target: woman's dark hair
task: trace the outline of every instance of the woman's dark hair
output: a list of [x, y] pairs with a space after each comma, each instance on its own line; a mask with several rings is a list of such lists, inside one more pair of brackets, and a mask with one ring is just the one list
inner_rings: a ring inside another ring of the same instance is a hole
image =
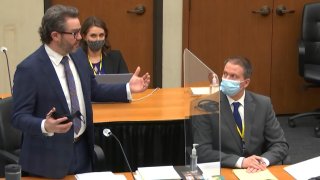
[[61, 5], [55, 5], [51, 7], [45, 12], [45, 13], [42, 19], [41, 25], [38, 32], [39, 32], [41, 40], [43, 44], [49, 44], [52, 40], [51, 33], [54, 31], [61, 32], [65, 31], [65, 26], [66, 18], [69, 17], [73, 18], [77, 18], [79, 13], [78, 9], [74, 7]]
[[[108, 52], [111, 50], [111, 46], [107, 38], [108, 36], [108, 30], [105, 22], [97, 17], [94, 16], [90, 16], [84, 21], [81, 27], [81, 32], [80, 32], [82, 37], [86, 36], [90, 28], [94, 26], [101, 28], [105, 31], [105, 43], [103, 47], [102, 48], [102, 53], [106, 54]], [[86, 41], [82, 38], [81, 42], [80, 40], [80, 45], [87, 54], [88, 52], [88, 46]]]

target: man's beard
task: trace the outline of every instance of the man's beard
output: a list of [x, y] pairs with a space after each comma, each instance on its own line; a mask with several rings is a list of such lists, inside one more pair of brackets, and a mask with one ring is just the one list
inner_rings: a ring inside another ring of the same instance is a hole
[[73, 52], [77, 51], [76, 50], [79, 46], [79, 42], [77, 41], [73, 44], [69, 43], [65, 41], [63, 41], [62, 43], [61, 41], [60, 48], [64, 50], [66, 54]]

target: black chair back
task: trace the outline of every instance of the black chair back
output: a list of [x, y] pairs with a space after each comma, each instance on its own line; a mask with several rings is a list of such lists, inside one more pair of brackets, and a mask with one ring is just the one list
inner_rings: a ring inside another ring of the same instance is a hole
[[305, 4], [303, 11], [302, 22], [302, 40], [306, 41], [315, 42], [320, 42], [320, 10], [320, 3], [308, 3], [310, 4]]
[[[302, 23], [301, 40], [298, 47], [299, 53], [298, 65], [299, 69], [299, 75], [307, 82], [304, 86], [305, 89], [310, 88], [320, 88], [320, 1], [315, 3], [309, 3], [304, 5], [302, 16]], [[302, 117], [313, 116], [320, 117], [320, 110], [316, 108], [316, 111], [302, 113], [289, 117], [288, 121], [289, 127], [296, 127], [294, 120]], [[315, 133], [316, 137], [320, 137], [320, 124], [314, 128]]]
[[299, 47], [299, 74], [304, 78], [306, 82], [316, 84], [320, 84], [320, 3], [309, 3], [304, 6], [302, 18], [302, 22], [301, 41]]
[[17, 154], [16, 152], [20, 149], [21, 141], [21, 137], [22, 135], [20, 131], [12, 127], [11, 123], [12, 109], [12, 97], [7, 97], [9, 98], [1, 99], [0, 102], [0, 149], [3, 150], [13, 153], [13, 154]]
[[11, 123], [12, 109], [13, 108], [12, 103], [12, 97], [8, 97], [10, 98], [0, 99], [0, 177], [4, 177], [4, 169], [5, 165], [15, 163], [17, 163], [19, 158], [20, 150], [21, 138], [22, 136], [20, 131], [12, 127]]

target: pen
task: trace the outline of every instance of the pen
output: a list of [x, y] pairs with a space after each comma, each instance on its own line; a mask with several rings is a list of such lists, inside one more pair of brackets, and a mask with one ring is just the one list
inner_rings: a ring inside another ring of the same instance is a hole
[[258, 163], [261, 164], [267, 164], [262, 160], [258, 160]]

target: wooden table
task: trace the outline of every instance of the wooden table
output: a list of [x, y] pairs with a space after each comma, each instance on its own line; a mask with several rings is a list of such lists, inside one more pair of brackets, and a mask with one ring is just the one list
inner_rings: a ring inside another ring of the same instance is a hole
[[[276, 166], [272, 166], [268, 168], [272, 174], [280, 180], [293, 180], [294, 178], [290, 175], [283, 169], [286, 166], [282, 165], [278, 165]], [[238, 179], [234, 174], [232, 171], [232, 169], [226, 168], [222, 168], [221, 171], [221, 175], [223, 175], [225, 179], [226, 180], [238, 180]], [[50, 180], [48, 179], [43, 178], [27, 177], [22, 177], [22, 180]], [[126, 172], [127, 173], [115, 173], [118, 174], [123, 174], [129, 180], [133, 180], [133, 179], [130, 173]], [[66, 177], [62, 180], [76, 180], [76, 178], [72, 175]], [[4, 178], [0, 178], [0, 180], [5, 180]]]
[[189, 89], [179, 88], [166, 88], [157, 90], [151, 95], [141, 100], [135, 101], [135, 100], [149, 95], [154, 89], [149, 89], [142, 93], [133, 94], [133, 101], [130, 103], [93, 103], [93, 117], [95, 125], [96, 139], [96, 143], [102, 147], [105, 153], [110, 155], [107, 161], [107, 169], [116, 172], [128, 171], [127, 166], [124, 162], [122, 154], [118, 144], [112, 139], [106, 139], [102, 133], [105, 128], [109, 128], [119, 139], [123, 145], [125, 145], [124, 149], [127, 154], [132, 170], [138, 167], [147, 165], [151, 166], [171, 164], [176, 165], [184, 165], [184, 120], [189, 118], [189, 104], [190, 94]]
[[[153, 90], [152, 88], [142, 93], [133, 94], [133, 101], [130, 103], [93, 103], [93, 117], [95, 125], [96, 135], [96, 142], [102, 147], [106, 154], [114, 155], [108, 159], [108, 163], [112, 171], [117, 172], [127, 171], [125, 163], [112, 157], [122, 157], [122, 154], [112, 150], [110, 147], [117, 147], [119, 144], [107, 144], [106, 140], [102, 133], [105, 128], [108, 128], [117, 135], [121, 135], [120, 141], [128, 147], [124, 149], [126, 152], [133, 155], [133, 165], [132, 170], [140, 166], [144, 166], [148, 164], [149, 166], [162, 164], [163, 165], [169, 164], [178, 165], [183, 165], [185, 160], [184, 153], [185, 149], [184, 120], [189, 119], [190, 111], [190, 101], [200, 97], [201, 96], [192, 96], [189, 88], [164, 88], [156, 91], [151, 95], [147, 97]], [[138, 101], [134, 101], [142, 97], [146, 97], [145, 99]], [[115, 167], [121, 163], [121, 166]], [[154, 139], [149, 138], [154, 136]], [[154, 154], [148, 153], [153, 152]]]
[[1, 94], [0, 95], [0, 99], [8, 97], [12, 96], [11, 95], [10, 93], [3, 93]]
[[[185, 119], [189, 114], [189, 107], [190, 93], [188, 89], [180, 88], [168, 88], [164, 89], [159, 89], [149, 96], [142, 100], [138, 101], [133, 101], [130, 103], [93, 103], [93, 109], [94, 123], [112, 122], [131, 121], [159, 121], [178, 120]], [[151, 93], [154, 89], [149, 89], [142, 93], [133, 94], [133, 99], [137, 99], [145, 96]]]
[[[146, 92], [133, 94], [133, 101], [130, 103], [93, 103], [93, 115], [94, 123], [116, 122], [131, 121], [162, 121], [179, 120], [184, 119], [188, 117], [190, 112], [189, 107], [190, 94], [189, 89], [181, 88], [168, 88], [162, 89], [160, 88], [151, 95], [150, 95], [154, 89], [147, 89]], [[0, 94], [0, 98], [3, 98], [11, 96], [9, 93]], [[141, 100], [136, 100], [145, 96], [149, 96]]]
[[[280, 180], [293, 180], [294, 178], [283, 169], [286, 166], [284, 165], [276, 165], [278, 166], [274, 166], [268, 167], [269, 171], [276, 177]], [[225, 180], [238, 180], [238, 179], [232, 171], [232, 169], [226, 168], [222, 168], [221, 170], [221, 174], [224, 176]]]
[[[160, 88], [151, 95], [148, 95], [155, 89], [147, 89], [146, 92], [133, 94], [133, 101], [130, 103], [93, 103], [93, 115], [94, 123], [116, 122], [131, 121], [162, 121], [179, 120], [187, 118], [189, 115], [190, 109], [189, 111], [190, 90], [185, 88], [168, 88], [162, 89]], [[0, 98], [3, 98], [11, 96], [9, 93], [0, 94]], [[135, 101], [135, 100], [143, 97], [148, 96], [144, 99]]]

